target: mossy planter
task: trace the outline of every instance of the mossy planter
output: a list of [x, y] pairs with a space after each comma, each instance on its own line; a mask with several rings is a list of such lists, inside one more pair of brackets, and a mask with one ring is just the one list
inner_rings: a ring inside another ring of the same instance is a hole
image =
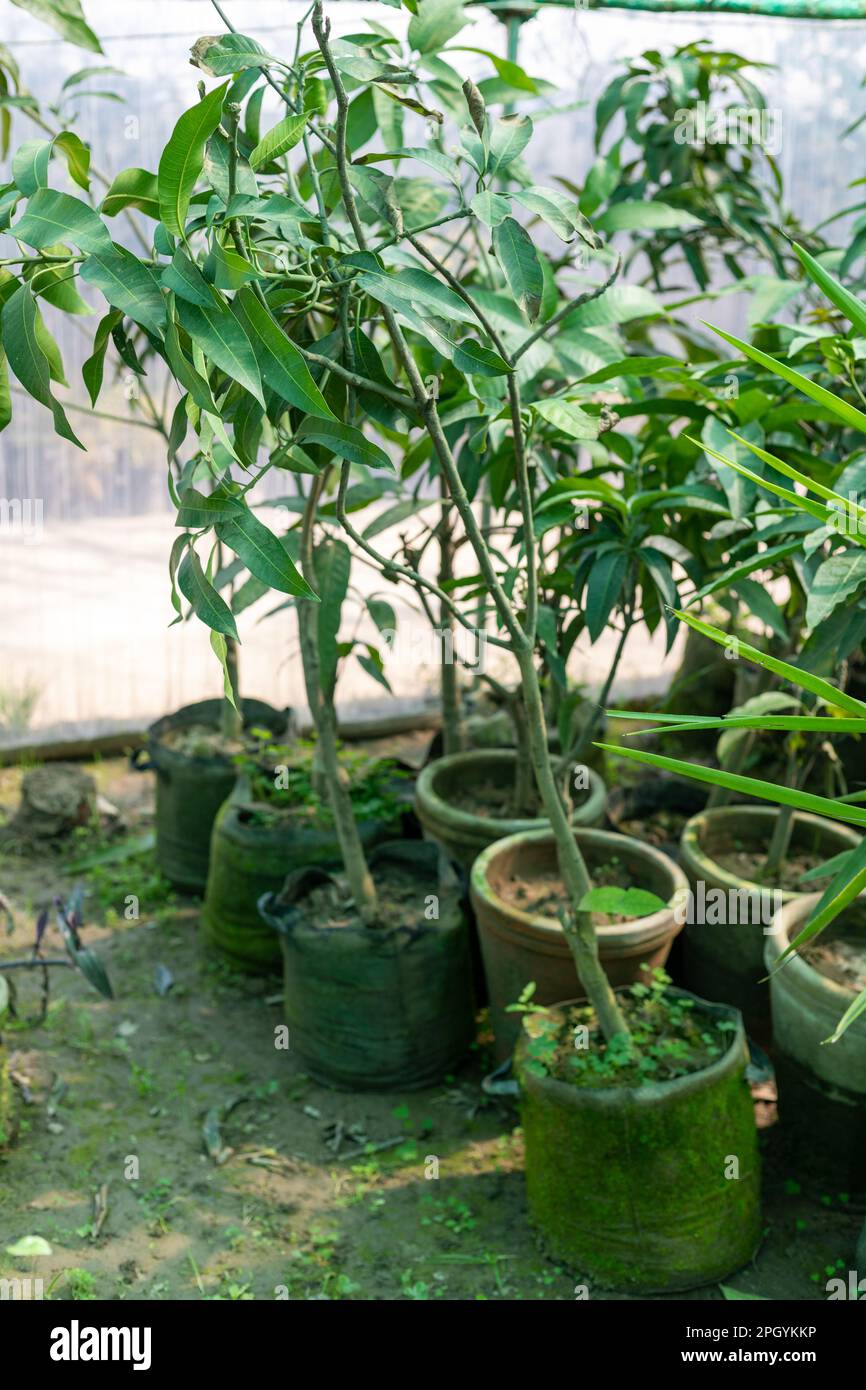
[[[411, 930], [399, 925], [374, 928], [310, 925], [293, 905], [280, 906], [270, 894], [259, 902], [263, 920], [273, 929], [282, 948], [284, 963], [285, 1013], [291, 1052], [298, 1058], [304, 1071], [320, 1084], [349, 1091], [416, 1089], [436, 1084], [460, 1063], [474, 1038], [474, 1012], [467, 922], [455, 893], [450, 896], [440, 882], [438, 849], [418, 841], [383, 845], [369, 855], [370, 868], [379, 872], [390, 863], [417, 875], [419, 902], [434, 894], [439, 900], [439, 917]], [[302, 892], [323, 879], [313, 870]]]
[[520, 1087], [528, 1204], [531, 1219], [552, 1256], [604, 1287], [638, 1295], [676, 1292], [698, 1287], [729, 1276], [753, 1258], [761, 1236], [759, 1156], [751, 1096], [744, 1076], [748, 1055], [741, 1019], [734, 1009], [697, 1001], [716, 1017], [736, 1021], [737, 1029], [725, 1054], [708, 1067], [689, 1076], [634, 1088], [585, 1089], [529, 1073], [524, 1066], [524, 1033], [516, 1050], [516, 1071]]
[[[545, 829], [549, 822], [544, 818], [499, 818], [476, 815], [452, 804], [452, 797], [462, 789], [485, 782], [504, 789], [513, 787], [517, 756], [515, 751], [507, 749], [484, 749], [449, 755], [427, 765], [419, 775], [416, 786], [416, 811], [426, 835], [440, 845], [454, 862], [469, 871], [479, 853], [497, 840], [517, 833]], [[571, 822], [576, 826], [596, 826], [604, 816], [606, 789], [599, 775], [591, 769], [587, 769], [588, 786], [579, 805], [575, 807]]]
[[[132, 764], [140, 770], [154, 770], [156, 774], [156, 811], [155, 815], [156, 859], [160, 871], [173, 885], [190, 892], [202, 892], [207, 880], [211, 833], [217, 813], [235, 786], [237, 770], [230, 758], [221, 755], [193, 757], [165, 744], [165, 736], [173, 732], [198, 725], [219, 728], [222, 706], [221, 700], [205, 700], [185, 707], [156, 721], [148, 730], [148, 762], [135, 757]], [[277, 738], [287, 735], [290, 711], [280, 711], [261, 701], [245, 699], [241, 703], [245, 727], [263, 726]]]
[[[489, 994], [490, 1020], [494, 1031], [496, 1056], [501, 1062], [510, 1055], [520, 1030], [519, 1015], [507, 1012], [530, 980], [536, 982], [534, 1001], [545, 1005], [580, 994], [581, 989], [566, 938], [558, 919], [518, 908], [506, 893], [512, 879], [531, 879], [556, 871], [557, 848], [551, 830], [542, 829], [511, 835], [488, 847], [477, 857], [471, 873], [470, 894], [476, 918]], [[597, 929], [600, 956], [609, 979], [615, 986], [636, 983], [641, 977], [641, 966], [654, 968], [665, 965], [673, 939], [682, 927], [676, 910], [689, 886], [683, 871], [663, 853], [632, 838], [594, 829], [579, 829], [574, 834], [590, 873], [617, 857], [627, 865], [631, 885], [653, 891], [669, 906], [646, 917]]]
[[[773, 972], [770, 982], [774, 1047], [781, 1127], [807, 1172], [835, 1190], [866, 1190], [866, 1014], [861, 1014], [835, 1043], [825, 1045], [857, 993], [825, 976], [799, 954], [792, 955], [777, 971], [778, 958], [802, 928], [821, 895], [812, 894], [784, 904], [773, 921], [773, 934], [766, 939], [765, 966]], [[852, 933], [866, 943], [866, 898], [862, 897], [827, 928], [821, 939]]]
[[[775, 899], [772, 884], [761, 885], [742, 878], [724, 868], [713, 856], [721, 847], [735, 842], [765, 855], [779, 812], [773, 807], [740, 805], [709, 809], [691, 818], [684, 827], [680, 844], [680, 860], [695, 891], [693, 917], [719, 916], [719, 921], [688, 921], [683, 937], [685, 984], [699, 995], [733, 1005], [742, 1012], [748, 1033], [766, 1045], [770, 1034], [770, 999], [763, 966], [764, 949], [774, 910], [780, 904], [804, 898], [802, 893], [781, 890]], [[809, 848], [825, 859], [859, 844], [861, 837], [855, 830], [811, 814], [796, 812], [790, 841], [793, 849]], [[726, 897], [708, 898], [709, 890], [722, 890]], [[709, 904], [716, 901], [711, 914]]]
[[[263, 894], [278, 893], [287, 875], [305, 867], [337, 868], [341, 862], [340, 847], [332, 828], [313, 829], [302, 815], [287, 811], [271, 824], [261, 824], [246, 803], [229, 799], [218, 812], [213, 828], [209, 870], [202, 908], [203, 939], [233, 967], [247, 973], [269, 973], [279, 969], [282, 958], [278, 936], [260, 917], [257, 904]], [[398, 832], [395, 823], [369, 821], [358, 823], [362, 843], [367, 850]]]

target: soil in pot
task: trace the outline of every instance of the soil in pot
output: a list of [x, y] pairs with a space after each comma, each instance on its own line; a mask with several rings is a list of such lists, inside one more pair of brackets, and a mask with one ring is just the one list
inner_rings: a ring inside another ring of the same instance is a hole
[[[477, 858], [471, 876], [471, 899], [476, 916], [489, 993], [490, 1020], [494, 1031], [496, 1058], [503, 1061], [512, 1051], [519, 1030], [518, 1019], [509, 1009], [530, 981], [535, 983], [535, 1001], [545, 1005], [580, 994], [580, 985], [557, 911], [569, 905], [559, 873], [555, 840], [550, 832], [541, 830], [516, 834], [493, 844]], [[630, 838], [590, 828], [574, 832], [594, 884], [640, 890], [665, 904], [657, 910], [652, 900], [636, 905], [633, 917], [594, 914], [602, 963], [614, 985], [632, 984], [644, 977], [646, 970], [665, 965], [673, 939], [681, 927], [673, 905], [689, 887], [684, 873], [661, 852]]]
[[369, 856], [369, 866], [380, 897], [381, 926], [363, 926], [343, 880], [311, 869], [295, 876], [278, 899], [270, 894], [259, 903], [263, 918], [278, 934], [284, 957], [285, 1014], [290, 1046], [306, 1071], [321, 1084], [354, 1091], [417, 1088], [437, 1083], [462, 1060], [474, 1036], [474, 1012], [467, 922], [458, 902], [456, 883], [435, 846], [422, 842], [398, 842], [377, 847]]
[[527, 1014], [516, 1055], [526, 1153], [527, 1192], [530, 1215], [551, 1255], [605, 1287], [635, 1294], [681, 1291], [726, 1277], [753, 1258], [761, 1233], [759, 1160], [752, 1104], [744, 1073], [748, 1057], [741, 1021], [735, 1011], [666, 987], [666, 977], [658, 971], [651, 984], [619, 993], [633, 1036], [605, 1044], [589, 1007], [569, 1003]]
[[773, 924], [777, 930], [768, 938], [765, 961], [772, 974], [770, 982], [776, 1074], [779, 1098], [780, 1130], [792, 1162], [806, 1179], [820, 1184], [824, 1190], [866, 1192], [866, 1015], [858, 1016], [834, 1043], [828, 1043], [840, 1020], [866, 987], [866, 899], [861, 897], [803, 949], [780, 965], [777, 959], [802, 929], [819, 900], [818, 894], [795, 898], [783, 906]]
[[[454, 754], [427, 765], [420, 774], [416, 788], [416, 809], [425, 833], [439, 844], [456, 864], [469, 871], [478, 853], [497, 840], [522, 830], [541, 829], [547, 825], [535, 791], [520, 816], [514, 810], [514, 793], [517, 756], [513, 750], [493, 749]], [[567, 790], [575, 825], [596, 825], [604, 814], [605, 787], [597, 773], [586, 767], [579, 784]]]
[[[235, 786], [237, 774], [235, 758], [245, 745], [227, 744], [220, 732], [221, 700], [197, 702], [155, 722], [148, 731], [148, 761], [134, 755], [133, 767], [156, 771], [156, 854], [159, 871], [174, 885], [190, 892], [201, 892], [206, 885], [211, 834], [217, 813]], [[273, 737], [285, 737], [289, 732], [290, 712], [277, 710], [258, 700], [241, 700], [245, 730], [260, 729]]]
[[[341, 856], [330, 807], [314, 786], [311, 744], [300, 744], [285, 753], [293, 761], [276, 766], [244, 759], [244, 779], [237, 792], [222, 808], [214, 825], [208, 877], [202, 912], [204, 938], [233, 966], [249, 973], [266, 973], [279, 967], [281, 956], [279, 940], [262, 920], [256, 905], [263, 894], [279, 892], [287, 876], [309, 866], [338, 867]], [[363, 846], [366, 850], [402, 832], [407, 810], [402, 773], [392, 762], [371, 760], [360, 750], [344, 750], [341, 756], [350, 780], [350, 793]]]
[[658, 777], [650, 779], [643, 779], [630, 785], [620, 784], [609, 791], [607, 805], [608, 818], [616, 830], [662, 850], [674, 858], [678, 857], [680, 836], [687, 821], [704, 808], [709, 794], [707, 788], [699, 784], [669, 777]]
[[801, 811], [794, 815], [790, 846], [783, 873], [770, 883], [764, 873], [766, 855], [779, 812], [773, 807], [738, 805], [704, 811], [690, 820], [684, 828], [681, 843], [681, 861], [695, 890], [683, 939], [685, 984], [697, 994], [731, 1004], [742, 1011], [747, 1030], [763, 1047], [770, 1044], [770, 1002], [764, 967], [764, 951], [774, 912], [787, 901], [815, 887], [815, 880], [803, 885], [802, 875], [861, 842], [856, 830]]

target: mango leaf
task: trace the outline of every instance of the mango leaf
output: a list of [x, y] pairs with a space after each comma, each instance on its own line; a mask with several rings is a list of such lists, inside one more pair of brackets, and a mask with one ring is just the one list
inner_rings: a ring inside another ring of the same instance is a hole
[[191, 486], [180, 493], [180, 503], [175, 522], [176, 526], [195, 529], [212, 526], [215, 522], [229, 519], [245, 509], [239, 499], [226, 492], [216, 492], [212, 494], [202, 494]]
[[399, 312], [407, 307], [428, 316], [432, 315], [458, 322], [476, 323], [473, 312], [456, 293], [423, 268], [400, 268], [399, 274], [389, 275], [372, 254], [361, 252], [343, 258], [343, 265], [360, 271], [357, 277], [357, 284], [374, 298]]
[[631, 919], [638, 919], [664, 910], [667, 905], [658, 895], [650, 891], [632, 887], [624, 888], [612, 886], [605, 886], [592, 889], [585, 893], [577, 906], [580, 911], [601, 913], [607, 915], [616, 915]]
[[558, 190], [534, 186], [511, 193], [512, 198], [521, 205], [538, 216], [565, 242], [571, 242], [577, 233], [587, 245], [597, 248], [599, 241], [586, 219], [580, 212], [576, 202]]
[[84, 144], [80, 137], [70, 130], [65, 130], [55, 136], [53, 143], [55, 149], [59, 149], [64, 156], [70, 176], [75, 183], [86, 191], [90, 188], [89, 172], [91, 155], [89, 147]]
[[571, 438], [586, 441], [598, 439], [599, 419], [590, 415], [575, 402], [551, 397], [532, 403], [531, 408], [536, 415], [551, 425], [559, 432]]
[[31, 140], [22, 143], [13, 154], [11, 167], [13, 181], [22, 194], [28, 197], [32, 196], [39, 188], [48, 188], [48, 168], [52, 150], [52, 141]]
[[628, 557], [622, 549], [616, 549], [607, 552], [598, 557], [589, 573], [584, 604], [586, 624], [591, 640], [595, 642], [604, 630], [611, 613], [620, 597], [628, 566]]
[[320, 670], [320, 684], [323, 691], [330, 692], [334, 686], [338, 657], [338, 639], [342, 606], [347, 594], [351, 567], [351, 553], [344, 541], [337, 539], [328, 541], [317, 549], [315, 556], [315, 571], [321, 602], [316, 615]]
[[111, 253], [113, 245], [108, 232], [96, 211], [79, 199], [64, 193], [41, 187], [29, 198], [24, 216], [10, 229], [13, 236], [40, 250], [61, 241], [70, 241], [82, 251], [89, 254]]
[[421, 53], [433, 52], [441, 48], [461, 30], [467, 20], [460, 0], [418, 0], [417, 9], [410, 20], [407, 37], [412, 48]]
[[839, 604], [847, 602], [866, 582], [866, 553], [848, 550], [823, 560], [815, 573], [807, 595], [806, 622], [809, 629], [813, 631], [825, 621]]
[[211, 629], [239, 640], [235, 620], [229, 608], [206, 576], [194, 548], [190, 546], [187, 550], [177, 572], [177, 582], [181, 592], [188, 600], [197, 616]]
[[492, 176], [500, 172], [521, 155], [532, 136], [533, 128], [531, 119], [526, 114], [513, 114], [501, 117], [494, 121], [490, 133], [490, 146], [487, 167], [487, 173]]
[[259, 370], [252, 346], [237, 318], [227, 309], [214, 306], [208, 309], [177, 299], [176, 308], [180, 322], [193, 341], [216, 366], [251, 393], [260, 404], [265, 405]]
[[249, 157], [249, 162], [253, 170], [258, 170], [261, 166], [279, 158], [297, 145], [302, 138], [307, 119], [305, 114], [287, 116], [269, 131], [254, 148]]
[[163, 268], [160, 278], [163, 285], [181, 299], [208, 310], [219, 306], [221, 302], [199, 268], [179, 245], [173, 254], [171, 263]]
[[536, 320], [540, 311], [544, 282], [541, 264], [529, 233], [513, 217], [507, 217], [498, 225], [493, 228], [493, 248], [509, 288], [517, 303], [531, 321]]
[[666, 229], [685, 230], [702, 224], [701, 220], [684, 209], [676, 208], [660, 202], [624, 200], [613, 204], [602, 214], [594, 219], [594, 224], [598, 231], [608, 234], [620, 230]]
[[92, 406], [96, 404], [102, 385], [104, 369], [104, 361], [108, 343], [112, 331], [123, 317], [119, 310], [112, 309], [100, 320], [94, 337], [93, 351], [82, 367], [82, 375]]
[[282, 400], [311, 416], [329, 420], [336, 419], [316, 384], [302, 355], [276, 322], [269, 311], [252, 290], [244, 289], [235, 296], [232, 307], [252, 347], [263, 380]]
[[121, 246], [115, 246], [109, 251], [89, 256], [82, 265], [80, 271], [81, 279], [99, 289], [108, 303], [160, 338], [166, 322], [165, 302], [157, 277], [149, 266], [142, 264], [137, 257]]
[[272, 589], [295, 596], [314, 599], [316, 595], [295, 567], [282, 544], [264, 524], [247, 508], [243, 508], [238, 514], [216, 524], [216, 534], [244, 563], [252, 574]]
[[203, 168], [205, 144], [219, 124], [224, 97], [228, 86], [227, 81], [209, 93], [195, 106], [181, 115], [161, 155], [157, 175], [157, 186], [161, 221], [171, 234], [183, 237], [186, 218], [193, 190]]
[[488, 190], [482, 190], [471, 199], [470, 206], [476, 217], [488, 227], [493, 228], [505, 220], [511, 213], [511, 202], [508, 198]]
[[9, 365], [15, 376], [30, 395], [52, 412], [56, 432], [80, 448], [85, 449], [69, 424], [62, 406], [51, 394], [51, 375], [50, 358], [46, 351], [49, 343], [56, 354], [56, 347], [42, 321], [30, 286], [25, 284], [13, 293], [2, 307], [2, 339]]
[[157, 179], [156, 175], [138, 167], [132, 167], [120, 172], [113, 180], [100, 205], [103, 216], [114, 216], [124, 209], [132, 207], [155, 219], [160, 215]]
[[359, 429], [335, 420], [320, 420], [308, 418], [303, 421], [297, 432], [296, 439], [306, 445], [319, 443], [336, 456], [366, 467], [394, 470], [394, 466], [386, 452], [367, 439]]
[[235, 32], [214, 36], [206, 36], [196, 41], [191, 50], [191, 63], [212, 76], [225, 76], [251, 68], [259, 68], [269, 66], [277, 61], [254, 39]]
[[51, 27], [67, 42], [96, 53], [102, 53], [103, 50], [97, 37], [87, 23], [79, 0], [12, 0], [12, 3], [31, 14]]
[[227, 661], [227, 644], [225, 636], [220, 632], [211, 629], [210, 636], [210, 644], [221, 666], [223, 675], [223, 686], [224, 696], [239, 714]]

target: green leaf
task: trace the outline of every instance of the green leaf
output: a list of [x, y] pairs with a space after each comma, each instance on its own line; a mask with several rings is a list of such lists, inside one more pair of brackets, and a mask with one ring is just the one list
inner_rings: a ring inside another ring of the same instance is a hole
[[219, 306], [221, 302], [199, 268], [181, 247], [177, 247], [174, 252], [171, 263], [163, 268], [160, 279], [162, 284], [179, 298], [199, 307], [209, 310]]
[[460, 31], [466, 22], [466, 15], [459, 0], [418, 0], [417, 11], [410, 20], [407, 35], [410, 46], [420, 53], [428, 53], [441, 48]]
[[807, 251], [794, 241], [793, 248], [807, 273], [813, 281], [849, 321], [860, 336], [866, 336], [866, 307], [837, 280]]
[[470, 207], [477, 218], [487, 226], [491, 228], [495, 227], [505, 220], [511, 213], [511, 202], [508, 198], [487, 190], [483, 190], [475, 195], [471, 200]]
[[302, 138], [307, 119], [305, 114], [287, 116], [266, 133], [250, 154], [249, 162], [253, 170], [258, 170], [261, 166], [279, 158], [297, 145]]
[[120, 322], [122, 315], [119, 310], [111, 309], [100, 321], [95, 332], [92, 355], [82, 365], [82, 376], [90, 398], [91, 405], [95, 406], [102, 386], [105, 354], [112, 330]]
[[53, 143], [55, 148], [60, 150], [66, 161], [70, 176], [75, 183], [85, 191], [89, 191], [90, 185], [89, 173], [91, 154], [90, 150], [74, 132], [67, 130], [55, 135]]
[[155, 219], [160, 216], [157, 176], [144, 169], [132, 167], [122, 171], [115, 177], [103, 199], [99, 209], [105, 217], [114, 216], [126, 208], [132, 207]]
[[109, 304], [123, 311], [127, 316], [159, 337], [164, 329], [166, 318], [165, 301], [157, 278], [153, 271], [125, 248], [118, 246], [109, 251], [90, 256], [81, 266], [80, 275], [83, 280], [99, 289]]
[[[745, 427], [739, 442], [733, 440], [725, 425], [714, 415], [708, 415], [702, 431], [702, 440], [716, 452], [716, 458], [720, 452], [730, 461], [732, 455], [734, 461], [742, 463], [751, 458], [751, 452], [744, 446], [748, 440], [757, 444], [763, 443], [763, 430], [754, 422]], [[738, 519], [746, 515], [753, 505], [757, 486], [733, 469], [724, 468], [719, 471], [719, 481], [725, 491], [733, 519]]]
[[249, 68], [266, 67], [277, 61], [254, 39], [238, 33], [232, 32], [216, 36], [206, 36], [198, 40], [191, 49], [191, 63], [212, 76], [226, 76]]
[[12, 3], [31, 14], [51, 27], [67, 42], [96, 53], [103, 53], [100, 42], [85, 20], [80, 0], [12, 0]]
[[315, 598], [315, 594], [291, 561], [284, 547], [273, 534], [247, 507], [238, 514], [218, 523], [216, 527], [217, 536], [244, 562], [251, 574], [272, 589], [298, 597]]
[[776, 561], [801, 550], [803, 541], [800, 538], [760, 552], [747, 560], [727, 570], [720, 576], [705, 585], [689, 597], [689, 606], [698, 603], [719, 589], [735, 588], [740, 580], [758, 570], [769, 569]]
[[489, 377], [499, 376], [508, 373], [509, 369], [508, 365], [497, 352], [480, 344], [473, 339], [466, 339], [455, 348], [453, 362], [456, 369], [461, 372]]
[[859, 717], [866, 717], [866, 704], [811, 673], [801, 668], [789, 664], [749, 645], [740, 638], [728, 634], [711, 625], [684, 612], [677, 611], [675, 615], [695, 630], [739, 657], [745, 658], [824, 700], [827, 704], [847, 711]]
[[239, 499], [226, 492], [218, 491], [209, 495], [201, 493], [191, 486], [180, 493], [180, 503], [175, 522], [175, 526], [195, 529], [209, 527], [216, 522], [229, 519], [245, 510], [244, 505]]
[[333, 689], [338, 659], [337, 641], [339, 632], [342, 606], [347, 594], [351, 567], [351, 553], [344, 541], [338, 539], [328, 541], [315, 552], [315, 571], [321, 602], [316, 615], [321, 689], [327, 693]]
[[237, 318], [227, 309], [214, 306], [208, 309], [177, 299], [176, 304], [179, 321], [193, 341], [217, 367], [251, 393], [260, 404], [265, 405], [259, 370], [252, 346]]
[[113, 249], [111, 238], [100, 217], [89, 205], [70, 195], [47, 188], [38, 188], [28, 201], [24, 215], [10, 230], [16, 238], [39, 249], [48, 247], [58, 242], [70, 241], [82, 251], [89, 254], [111, 253]]
[[21, 144], [12, 156], [12, 177], [17, 187], [25, 196], [30, 197], [40, 188], [48, 188], [48, 170], [52, 149], [52, 141], [32, 140]]
[[584, 441], [598, 439], [599, 419], [590, 415], [575, 402], [553, 397], [549, 397], [532, 403], [531, 408], [536, 415], [551, 425], [559, 432], [571, 438]]
[[620, 916], [634, 920], [662, 911], [666, 908], [667, 904], [656, 894], [650, 891], [632, 887], [622, 888], [611, 886], [605, 886], [592, 889], [585, 893], [577, 907], [581, 911]]
[[2, 311], [2, 338], [9, 364], [15, 376], [32, 397], [52, 412], [56, 432], [80, 448], [84, 447], [71, 429], [62, 406], [51, 394], [51, 378], [50, 359], [45, 350], [47, 345], [53, 342], [40, 317], [37, 305], [29, 285], [23, 285], [4, 303]]
[[620, 548], [605, 553], [598, 557], [591, 570], [587, 581], [585, 603], [585, 614], [587, 629], [593, 643], [599, 638], [620, 596], [628, 565], [628, 556]]
[[210, 644], [222, 668], [224, 696], [239, 714], [227, 661], [227, 644], [225, 636], [221, 632], [210, 630]]
[[784, 805], [832, 819], [839, 820], [866, 827], [866, 812], [858, 807], [845, 805], [836, 800], [742, 775], [628, 747], [610, 745], [600, 742], [593, 745], [605, 752], [714, 786]]
[[335, 418], [312, 376], [302, 355], [276, 322], [252, 290], [244, 289], [235, 296], [232, 308], [252, 346], [263, 380], [282, 400], [312, 416], [328, 420]]
[[181, 115], [161, 155], [157, 176], [157, 184], [161, 221], [172, 234], [183, 237], [186, 217], [194, 188], [203, 168], [205, 144], [219, 124], [224, 97], [228, 86], [227, 81], [206, 95], [197, 105]]
[[394, 472], [394, 465], [385, 451], [367, 439], [359, 429], [335, 420], [308, 419], [303, 420], [295, 438], [306, 446], [313, 443], [322, 445], [334, 455], [359, 465], [371, 468], [382, 468]]
[[807, 595], [806, 626], [813, 631], [823, 623], [840, 603], [845, 603], [859, 590], [866, 580], [866, 553], [848, 550], [823, 560], [815, 573]]
[[621, 230], [665, 229], [684, 230], [701, 225], [701, 220], [685, 210], [662, 203], [650, 201], [626, 201], [613, 203], [604, 213], [594, 219], [594, 224], [598, 231], [608, 234]]
[[536, 214], [565, 242], [571, 242], [577, 233], [589, 246], [598, 247], [599, 239], [579, 210], [576, 202], [559, 191], [535, 186], [511, 193], [513, 199], [528, 210]]
[[229, 608], [206, 576], [194, 548], [189, 546], [181, 563], [177, 575], [178, 586], [191, 605], [197, 616], [211, 629], [239, 640], [235, 620]]
[[509, 289], [520, 307], [531, 321], [537, 319], [540, 309], [544, 283], [542, 268], [536, 250], [528, 233], [515, 219], [509, 217], [493, 229], [493, 249], [501, 267]]
[[459, 322], [476, 323], [474, 313], [452, 289], [421, 268], [400, 267], [398, 274], [389, 275], [370, 253], [356, 253], [342, 259], [345, 266], [359, 269], [357, 284], [379, 302], [401, 312], [407, 307], [427, 318], [431, 315]]
[[743, 355], [789, 383], [820, 405], [825, 406], [846, 423], [861, 432], [866, 432], [866, 414], [828, 390], [777, 359], [746, 342], [710, 324], [704, 325], [740, 351]]
[[491, 176], [499, 173], [520, 156], [531, 138], [533, 131], [532, 120], [526, 114], [513, 114], [501, 117], [494, 121], [491, 129], [487, 173]]
[[844, 862], [835, 873], [802, 928], [777, 959], [773, 973], [783, 962], [822, 932], [866, 887], [866, 840], [862, 840], [856, 848], [845, 856]]

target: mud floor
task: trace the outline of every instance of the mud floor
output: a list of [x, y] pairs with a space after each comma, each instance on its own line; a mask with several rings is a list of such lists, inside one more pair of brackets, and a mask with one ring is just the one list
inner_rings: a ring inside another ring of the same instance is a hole
[[[55, 1299], [573, 1299], [582, 1278], [546, 1259], [527, 1224], [519, 1120], [510, 1104], [484, 1096], [479, 1081], [491, 1065], [483, 1028], [466, 1066], [437, 1089], [412, 1094], [348, 1095], [321, 1089], [306, 1078], [292, 1054], [274, 1049], [274, 1027], [280, 1022], [279, 979], [249, 980], [235, 976], [200, 948], [197, 901], [175, 897], [157, 875], [148, 842], [153, 791], [151, 776], [130, 774], [121, 759], [87, 767], [124, 819], [119, 838], [108, 841], [86, 829], [56, 854], [13, 844], [0, 857], [0, 888], [14, 908], [14, 932], [0, 935], [0, 957], [10, 959], [27, 953], [39, 909], [81, 881], [87, 893], [85, 938], [106, 964], [117, 999], [105, 1002], [70, 970], [55, 970], [48, 1018], [36, 1028], [14, 1023], [3, 1034], [23, 1100], [19, 1141], [0, 1161], [0, 1277], [38, 1276]], [[765, 1238], [754, 1265], [687, 1298], [821, 1299], [827, 1278], [850, 1267], [863, 1211], [846, 1193], [800, 1186], [764, 1090], [756, 1103], [765, 1151]], [[15, 808], [19, 771], [0, 772], [0, 822]], [[6, 1250], [30, 1235], [47, 1241], [51, 1254], [16, 1259]], [[20, 1010], [38, 1004], [38, 984], [16, 972]], [[99, 860], [114, 845], [118, 858]], [[618, 1297], [591, 1288], [591, 1297]]]

